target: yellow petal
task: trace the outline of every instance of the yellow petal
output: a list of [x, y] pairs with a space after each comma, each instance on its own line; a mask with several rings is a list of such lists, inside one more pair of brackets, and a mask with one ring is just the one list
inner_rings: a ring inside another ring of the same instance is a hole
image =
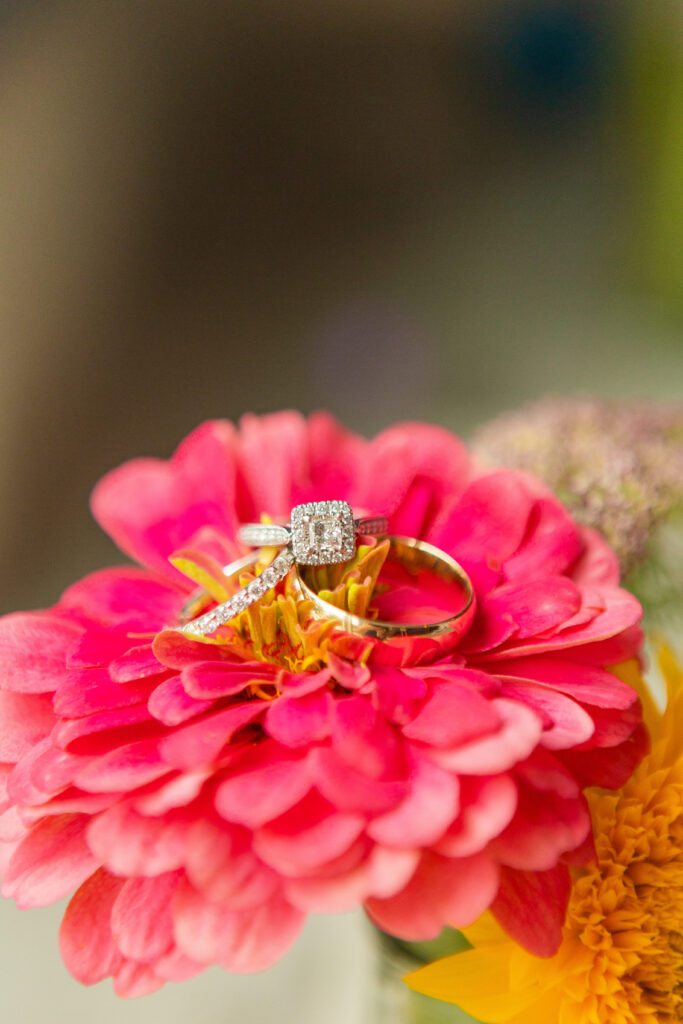
[[[506, 1024], [534, 1006], [546, 993], [534, 986], [522, 991], [513, 991], [510, 982], [510, 964], [512, 945], [509, 940], [496, 946], [491, 945], [483, 949], [474, 949], [453, 955], [409, 974], [404, 979], [410, 988], [425, 994], [457, 1005], [476, 1018], [491, 1024]], [[541, 1024], [541, 1019], [532, 1015], [529, 1019], [530, 1024]]]

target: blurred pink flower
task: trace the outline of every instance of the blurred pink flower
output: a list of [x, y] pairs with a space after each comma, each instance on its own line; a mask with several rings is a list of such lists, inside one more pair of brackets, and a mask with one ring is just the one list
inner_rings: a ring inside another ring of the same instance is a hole
[[[293, 942], [309, 912], [333, 912], [364, 905], [375, 922], [395, 935], [414, 940], [433, 938], [444, 925], [465, 926], [490, 906], [506, 928], [534, 951], [549, 954], [558, 946], [569, 888], [567, 861], [587, 854], [589, 823], [582, 787], [622, 785], [645, 749], [636, 692], [607, 669], [637, 656], [641, 642], [638, 603], [619, 587], [616, 557], [596, 533], [577, 525], [543, 485], [518, 471], [478, 472], [460, 442], [445, 430], [418, 424], [397, 425], [367, 443], [324, 415], [280, 414], [204, 424], [186, 439], [171, 460], [138, 459], [107, 475], [94, 491], [93, 513], [122, 549], [146, 567], [103, 570], [75, 583], [49, 611], [8, 615], [0, 623], [0, 839], [3, 893], [23, 908], [47, 904], [74, 892], [61, 929], [61, 952], [74, 977], [89, 984], [111, 975], [120, 995], [139, 995], [217, 963], [232, 971], [255, 971], [274, 963]], [[342, 636], [320, 645], [320, 660], [304, 669], [242, 642], [202, 643], [169, 630], [193, 586], [170, 565], [169, 555], [188, 547], [220, 562], [236, 555], [235, 527], [260, 516], [287, 517], [293, 504], [342, 497], [361, 510], [390, 513], [392, 531], [423, 538], [452, 554], [468, 570], [477, 592], [478, 617], [454, 654], [428, 665], [389, 658], [383, 644], [355, 645]]]

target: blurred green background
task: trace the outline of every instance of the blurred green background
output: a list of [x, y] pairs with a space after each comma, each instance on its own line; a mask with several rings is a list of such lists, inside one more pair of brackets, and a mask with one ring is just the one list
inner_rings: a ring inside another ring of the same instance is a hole
[[[445, 0], [190, 2], [147, 0], [135, 3], [7, 1], [0, 8], [0, 592], [1, 610], [49, 604], [74, 577], [118, 558], [89, 517], [87, 499], [95, 479], [118, 462], [139, 454], [165, 455], [201, 419], [283, 407], [328, 408], [361, 432], [374, 432], [395, 419], [429, 418], [466, 434], [488, 417], [548, 391], [683, 399], [683, 7], [676, 1], [594, 3]], [[22, 915], [7, 903], [0, 906], [0, 1015], [11, 1024], [48, 1020], [184, 1021], [202, 1005], [204, 1021], [265, 1021], [341, 1022], [359, 1021], [361, 975], [367, 953], [358, 921], [317, 922], [285, 964], [264, 979], [230, 979], [214, 972], [134, 1006], [119, 1005], [105, 988], [85, 993], [67, 978], [57, 960], [55, 911]]]

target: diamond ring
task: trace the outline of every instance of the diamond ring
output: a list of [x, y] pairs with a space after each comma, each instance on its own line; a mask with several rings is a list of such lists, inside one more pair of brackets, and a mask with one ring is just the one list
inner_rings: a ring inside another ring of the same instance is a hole
[[[381, 535], [387, 531], [386, 517], [373, 517], [354, 519], [350, 505], [344, 501], [322, 501], [298, 505], [292, 509], [290, 526], [271, 524], [246, 524], [237, 532], [240, 542], [251, 547], [284, 546], [283, 550], [263, 572], [223, 603], [178, 627], [185, 635], [202, 636], [210, 634], [239, 615], [285, 578], [295, 563], [312, 566], [328, 565], [347, 561], [354, 556], [356, 548], [356, 536]], [[226, 579], [237, 577], [243, 570], [256, 564], [259, 555], [253, 553], [223, 569]], [[186, 608], [191, 608], [197, 601], [194, 595]], [[181, 612], [181, 619], [190, 616]]]
[[237, 539], [247, 547], [291, 546], [295, 561], [303, 565], [327, 565], [347, 561], [354, 555], [356, 536], [380, 536], [387, 532], [388, 522], [385, 516], [378, 516], [354, 519], [352, 508], [347, 502], [335, 500], [306, 503], [293, 507], [290, 525], [248, 523], [238, 529]]

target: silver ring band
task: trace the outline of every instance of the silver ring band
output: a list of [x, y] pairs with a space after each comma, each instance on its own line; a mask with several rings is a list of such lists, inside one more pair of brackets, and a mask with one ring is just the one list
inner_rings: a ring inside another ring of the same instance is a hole
[[[207, 612], [178, 627], [179, 631], [189, 636], [204, 636], [213, 633], [220, 627], [228, 623], [251, 605], [262, 598], [265, 594], [287, 576], [294, 562], [293, 554], [287, 549], [278, 555], [270, 565], [258, 576], [244, 587], [237, 591], [230, 599]], [[255, 565], [259, 557], [258, 552], [253, 552], [227, 566], [223, 570], [227, 583], [246, 569]]]

